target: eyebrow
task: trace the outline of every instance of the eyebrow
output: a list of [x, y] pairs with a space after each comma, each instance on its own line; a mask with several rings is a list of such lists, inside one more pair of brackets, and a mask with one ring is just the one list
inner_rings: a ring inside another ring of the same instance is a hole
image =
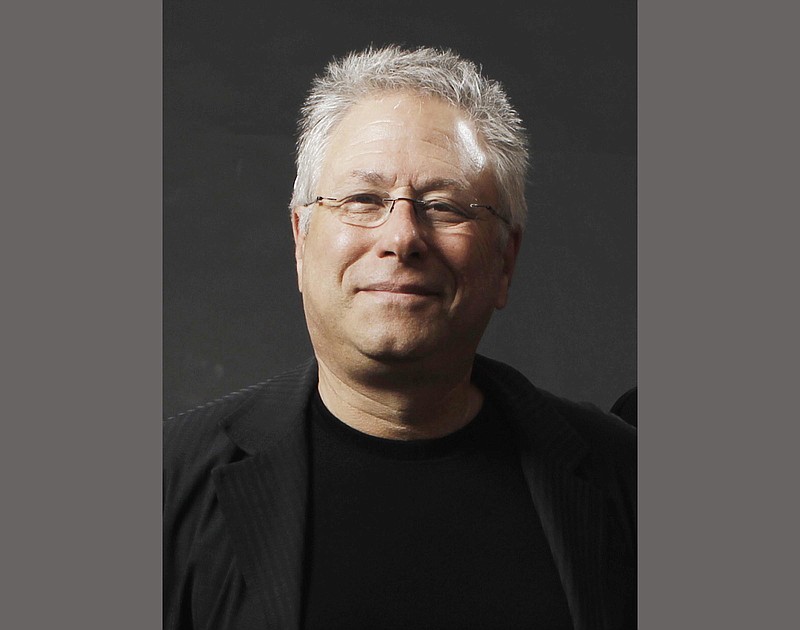
[[348, 179], [353, 180], [357, 180], [374, 185], [378, 186], [387, 185], [387, 179], [380, 173], [376, 171], [370, 171], [357, 169], [350, 172]]
[[[469, 191], [471, 187], [466, 180], [462, 180], [449, 178], [432, 178], [434, 179], [425, 180], [417, 189], [421, 192], [432, 190], [443, 190], [463, 192]], [[388, 186], [389, 179], [379, 172], [368, 170], [357, 169], [350, 172], [348, 179], [361, 181], [376, 186]]]

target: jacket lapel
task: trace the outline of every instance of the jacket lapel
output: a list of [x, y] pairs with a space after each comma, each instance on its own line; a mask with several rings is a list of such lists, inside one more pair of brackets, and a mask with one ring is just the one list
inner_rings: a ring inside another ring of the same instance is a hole
[[504, 408], [505, 415], [518, 426], [521, 465], [535, 506], [539, 515], [559, 573], [576, 630], [587, 630], [606, 627], [607, 611], [602, 608], [608, 603], [605, 593], [614, 586], [608, 583], [608, 573], [604, 570], [606, 542], [607, 504], [604, 491], [587, 479], [585, 467], [590, 449], [554, 406], [518, 372], [503, 366], [504, 375], [491, 368], [496, 363], [477, 357], [473, 377], [482, 389]]
[[308, 446], [305, 410], [308, 398], [316, 382], [316, 363], [311, 361], [299, 369], [270, 381], [250, 405], [225, 420], [222, 426], [229, 436], [248, 456], [237, 462], [216, 468], [212, 474], [223, 514], [229, 527], [235, 553], [248, 587], [259, 598], [268, 629], [295, 630], [300, 626], [305, 532], [308, 495]]
[[[602, 592], [606, 575], [603, 567], [605, 542], [606, 504], [603, 494], [594, 486], [578, 477], [575, 469], [569, 465], [569, 456], [577, 456], [582, 447], [568, 439], [558, 445], [535, 441], [534, 430], [528, 426], [522, 429], [527, 439], [522, 440], [521, 457], [522, 468], [560, 574], [576, 629], [585, 630], [604, 627], [604, 612], [601, 607], [605, 599]], [[568, 458], [559, 463], [541, 455], [550, 448], [559, 446], [566, 449], [575, 449], [571, 453], [561, 452]]]

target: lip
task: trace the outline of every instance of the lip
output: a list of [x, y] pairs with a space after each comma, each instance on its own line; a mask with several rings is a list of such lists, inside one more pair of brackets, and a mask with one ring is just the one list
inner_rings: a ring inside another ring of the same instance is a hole
[[439, 295], [440, 292], [429, 286], [418, 283], [394, 282], [376, 282], [359, 288], [359, 292], [384, 293], [402, 295], [427, 296], [432, 296]]

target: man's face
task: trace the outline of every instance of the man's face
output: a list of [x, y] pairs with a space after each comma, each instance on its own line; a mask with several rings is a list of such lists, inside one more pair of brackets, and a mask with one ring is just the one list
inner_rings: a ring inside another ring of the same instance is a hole
[[[503, 240], [501, 221], [487, 212], [482, 219], [443, 229], [435, 229], [419, 221], [410, 202], [398, 200], [386, 223], [372, 228], [343, 224], [327, 206], [314, 205], [307, 234], [300, 230], [297, 212], [293, 216], [298, 280], [312, 344], [318, 357], [328, 365], [335, 363], [348, 367], [431, 359], [443, 365], [471, 358], [494, 309], [504, 307], [519, 241], [517, 233]], [[445, 103], [405, 93], [392, 93], [366, 99], [352, 108], [333, 133], [315, 195], [338, 198], [359, 192], [377, 193], [382, 197], [423, 197], [448, 196], [465, 204], [476, 203], [497, 206], [497, 194], [480, 141], [463, 113]]]

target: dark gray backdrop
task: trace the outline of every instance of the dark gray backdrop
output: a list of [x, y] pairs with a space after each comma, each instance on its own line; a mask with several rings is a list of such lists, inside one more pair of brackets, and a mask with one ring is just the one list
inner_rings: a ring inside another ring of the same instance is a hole
[[618, 396], [636, 383], [636, 2], [494, 3], [474, 8], [465, 3], [407, 1], [267, 3], [262, 0], [196, 1], [164, 0], [163, 237], [163, 365], [164, 413], [168, 416], [255, 382], [300, 362], [311, 353], [294, 276], [293, 249], [287, 206], [292, 186], [296, 115], [311, 80], [331, 57], [372, 44], [435, 45], [451, 48], [481, 64], [488, 75], [502, 81], [530, 132], [534, 167], [528, 187], [530, 215], [508, 307], [494, 317], [479, 351], [514, 365], [540, 386], [570, 398], [590, 401], [607, 409]]

